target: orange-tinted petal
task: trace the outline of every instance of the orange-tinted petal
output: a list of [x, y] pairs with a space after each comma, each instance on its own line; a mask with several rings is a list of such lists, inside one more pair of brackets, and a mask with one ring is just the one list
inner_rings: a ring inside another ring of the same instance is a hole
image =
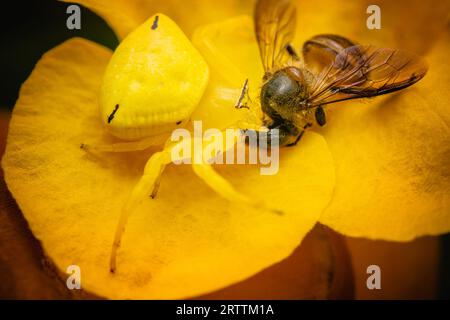
[[445, 63], [450, 47], [448, 34], [440, 41], [427, 58], [430, 66], [428, 75], [416, 85], [400, 93], [374, 99], [368, 102], [346, 102], [330, 107], [329, 123], [323, 133], [333, 154], [336, 166], [336, 187], [333, 200], [321, 218], [321, 222], [346, 235], [389, 240], [406, 241], [422, 235], [435, 235], [450, 231], [450, 139], [448, 103], [450, 96], [448, 85], [450, 78], [450, 67]]
[[42, 243], [45, 252], [63, 273], [69, 265], [80, 265], [82, 288], [98, 295], [113, 298], [178, 298], [199, 295], [231, 284], [244, 279], [288, 256], [312, 227], [331, 197], [334, 180], [331, 158], [324, 140], [318, 134], [308, 134], [298, 148], [283, 150], [279, 174], [272, 176], [261, 176], [257, 166], [219, 166], [218, 170], [239, 190], [251, 197], [263, 199], [286, 212], [283, 216], [231, 204], [219, 197], [194, 174], [189, 166], [169, 166], [164, 173], [158, 196], [154, 201], [148, 197], [130, 218], [119, 253], [117, 274], [109, 273], [109, 256], [119, 213], [132, 188], [140, 177], [145, 163], [152, 151], [118, 154], [87, 153], [79, 148], [80, 142], [107, 143], [114, 141], [105, 131], [98, 115], [97, 97], [102, 75], [111, 52], [85, 40], [74, 39], [67, 42], [47, 53], [37, 65], [31, 76], [23, 85], [19, 99], [13, 111], [6, 152], [2, 162], [8, 186], [24, 214], [34, 234]]
[[[422, 54], [428, 51], [438, 39], [446, 25], [450, 8], [450, 0], [437, 1], [432, 4], [428, 2], [419, 0], [380, 0], [375, 2], [371, 0], [343, 1], [327, 0], [298, 0], [298, 9], [297, 44], [301, 46], [302, 42], [318, 34], [338, 34], [359, 43], [406, 50]], [[368, 29], [366, 22], [371, 13], [367, 13], [367, 8], [371, 5], [378, 5], [381, 13], [381, 29]]]
[[121, 39], [151, 16], [157, 13], [164, 13], [176, 22], [189, 37], [197, 26], [204, 24], [222, 20], [232, 16], [244, 13], [250, 13], [252, 9], [252, 1], [228, 0], [219, 1], [201, 0], [191, 0], [187, 1], [171, 0], [157, 1], [159, 0], [118, 0], [112, 1], [90, 0], [83, 0], [71, 1], [67, 0], [67, 2], [78, 3], [87, 7], [103, 17]]

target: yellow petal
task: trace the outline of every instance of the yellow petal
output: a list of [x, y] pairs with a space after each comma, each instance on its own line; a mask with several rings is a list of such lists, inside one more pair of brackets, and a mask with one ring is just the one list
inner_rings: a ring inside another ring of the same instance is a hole
[[[380, 0], [376, 2], [381, 11], [381, 29], [369, 30], [365, 24], [370, 14], [366, 12], [368, 7], [374, 4], [372, 0], [347, 1], [343, 2], [332, 0], [298, 0], [298, 21], [296, 45], [300, 46], [305, 40], [315, 35], [323, 33], [330, 33], [339, 34], [362, 44], [370, 44], [385, 47], [400, 48], [423, 54], [435, 43], [441, 31], [446, 26], [450, 4], [449, 0], [438, 1], [430, 5], [427, 1], [417, 0]], [[111, 2], [106, 2], [98, 0], [78, 0], [77, 2], [93, 10], [105, 19], [117, 33], [119, 37], [123, 38], [131, 31], [152, 15], [158, 12], [164, 13], [176, 21], [187, 34], [191, 35], [197, 26], [214, 22], [219, 22], [224, 19], [242, 14], [252, 14], [255, 1], [224, 0], [220, 1], [198, 0], [185, 1], [173, 0], [160, 1], [154, 0], [118, 0]]]
[[435, 235], [450, 231], [450, 141], [448, 103], [450, 93], [448, 88], [450, 68], [445, 62], [450, 48], [448, 34], [441, 40], [427, 59], [430, 65], [429, 72], [418, 84], [400, 93], [374, 99], [369, 102], [351, 102], [339, 104], [330, 108], [329, 124], [323, 133], [332, 152], [336, 165], [336, 187], [333, 200], [321, 218], [321, 222], [346, 235], [391, 240], [405, 241], [423, 235]]
[[189, 37], [196, 27], [200, 25], [217, 21], [240, 14], [251, 12], [253, 6], [251, 1], [229, 0], [218, 1], [202, 0], [191, 0], [187, 1], [171, 0], [117, 0], [113, 1], [91, 0], [78, 0], [76, 1], [62, 0], [71, 3], [78, 3], [87, 7], [103, 17], [121, 39], [155, 13], [164, 13], [176, 22]]
[[[200, 104], [192, 115], [192, 119], [202, 119], [205, 128], [221, 128], [224, 123], [228, 126], [235, 125], [239, 120], [244, 119], [255, 124], [258, 129], [260, 125], [259, 98], [259, 91], [264, 73], [253, 31], [253, 21], [251, 17], [243, 15], [216, 23], [206, 25], [197, 29], [193, 35], [192, 41], [207, 62], [211, 70], [211, 80]], [[242, 92], [242, 88], [246, 79], [248, 79], [249, 89], [254, 101], [252, 110], [234, 108]]]
[[12, 115], [6, 152], [2, 162], [7, 184], [35, 235], [42, 243], [44, 250], [62, 273], [72, 264], [80, 266], [82, 288], [98, 295], [113, 298], [180, 298], [206, 293], [244, 279], [285, 258], [292, 252], [315, 223], [319, 215], [330, 199], [334, 182], [334, 173], [330, 156], [325, 141], [318, 134], [308, 134], [298, 147], [282, 151], [279, 174], [272, 176], [260, 176], [258, 166], [222, 166], [217, 169], [239, 190], [253, 198], [259, 197], [283, 209], [285, 214], [280, 216], [230, 204], [218, 196], [194, 175], [189, 166], [169, 166], [163, 176], [160, 190], [155, 200], [146, 199], [130, 218], [118, 257], [118, 270], [114, 275], [109, 272], [109, 256], [115, 228], [121, 208], [140, 175], [151, 151], [122, 154], [88, 154], [79, 148], [80, 142], [87, 141], [106, 143], [113, 141], [105, 132], [98, 114], [97, 97], [103, 72], [112, 53], [85, 40], [76, 39], [68, 41], [47, 53], [37, 65], [31, 76], [24, 84]]
[[[412, 51], [421, 54], [428, 51], [435, 42], [446, 25], [450, 8], [450, 0], [438, 1], [432, 4], [428, 2], [419, 0], [380, 0], [375, 2], [371, 0], [345, 1], [324, 0], [298, 0], [298, 22], [297, 31], [298, 45], [317, 34], [337, 34], [362, 44], [369, 44], [384, 47], [389, 47]], [[367, 8], [374, 4], [378, 5], [381, 11], [381, 29], [367, 29], [366, 22], [371, 14], [367, 13]]]

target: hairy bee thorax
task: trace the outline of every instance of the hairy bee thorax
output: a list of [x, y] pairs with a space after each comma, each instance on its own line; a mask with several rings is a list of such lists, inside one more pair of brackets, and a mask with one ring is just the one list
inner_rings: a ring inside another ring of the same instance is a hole
[[308, 91], [309, 83], [311, 83], [309, 72], [295, 67], [287, 67], [276, 72], [268, 77], [261, 89], [261, 103], [262, 111], [273, 120], [276, 122], [290, 122], [294, 124], [298, 122], [299, 117], [302, 117], [304, 109], [302, 107], [308, 96]]

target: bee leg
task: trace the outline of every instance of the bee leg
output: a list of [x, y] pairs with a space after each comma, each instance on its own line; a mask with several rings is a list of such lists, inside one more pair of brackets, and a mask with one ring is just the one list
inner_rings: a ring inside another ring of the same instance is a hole
[[[275, 122], [268, 126], [269, 130], [266, 135], [257, 135], [258, 141], [258, 145], [270, 146], [273, 139], [278, 139], [278, 146], [293, 146], [297, 144], [303, 134], [303, 132], [306, 128], [310, 126], [310, 124], [305, 125], [303, 129], [300, 133], [297, 127], [292, 124], [288, 122]], [[264, 139], [264, 143], [261, 143], [261, 139]], [[296, 139], [293, 141], [294, 137]]]
[[291, 143], [286, 145], [288, 147], [292, 147], [297, 145], [297, 144], [301, 139], [305, 131], [302, 131], [297, 137], [295, 141]]
[[98, 145], [94, 145], [82, 143], [79, 148], [89, 151], [110, 152], [122, 152], [141, 151], [147, 149], [151, 147], [156, 146], [163, 144], [164, 140], [158, 136], [150, 137], [137, 141], [122, 142], [109, 144]]
[[322, 106], [318, 106], [315, 111], [315, 117], [316, 121], [321, 127], [325, 125], [326, 123], [326, 115], [324, 110]]
[[286, 46], [286, 49], [289, 55], [296, 61], [300, 60], [300, 58], [295, 49], [292, 45], [293, 44], [288, 43]]
[[142, 176], [134, 187], [129, 197], [123, 207], [120, 216], [116, 229], [113, 243], [110, 258], [110, 270], [113, 274], [116, 270], [116, 260], [117, 252], [120, 246], [125, 227], [129, 217], [139, 204], [145, 197], [145, 195], [149, 193], [151, 189], [155, 187], [159, 180], [162, 172], [166, 164], [170, 162], [170, 152], [165, 150], [153, 154], [147, 162]]
[[312, 124], [308, 123], [303, 127], [303, 129], [299, 134], [294, 142], [287, 145], [285, 146], [290, 147], [297, 145], [297, 144], [301, 139], [305, 132], [305, 131], [307, 128], [312, 126]]
[[245, 136], [245, 143], [249, 146], [252, 142], [246, 132], [256, 132], [256, 145], [259, 147], [270, 147], [275, 138], [278, 142], [278, 146], [287, 146], [292, 139], [292, 137], [289, 132], [285, 132], [281, 127], [280, 129], [276, 127], [275, 128], [271, 128], [267, 131], [262, 132], [258, 130], [250, 129], [242, 129], [242, 131]]

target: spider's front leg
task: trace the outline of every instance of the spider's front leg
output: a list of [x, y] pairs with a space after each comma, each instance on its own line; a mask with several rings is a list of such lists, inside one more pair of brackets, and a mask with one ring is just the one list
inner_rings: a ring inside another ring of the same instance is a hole
[[[166, 165], [173, 161], [179, 161], [179, 158], [174, 159], [172, 153], [172, 149], [179, 144], [173, 144], [167, 143], [163, 151], [155, 153], [151, 156], [146, 165], [142, 176], [134, 187], [128, 199], [122, 209], [116, 230], [110, 258], [110, 271], [114, 273], [116, 269], [116, 262], [117, 252], [120, 246], [125, 227], [129, 217], [136, 208], [139, 203], [151, 192], [153, 199], [156, 194], [162, 174]], [[194, 156], [193, 159], [201, 158], [201, 163], [197, 163], [193, 162], [192, 166], [194, 173], [223, 198], [231, 202], [245, 205], [279, 214], [283, 213], [281, 211], [270, 207], [261, 200], [251, 198], [239, 192], [225, 179], [216, 172], [209, 163], [210, 159], [205, 160], [201, 157]], [[219, 150], [223, 152], [227, 150]]]
[[117, 250], [119, 249], [126, 224], [130, 215], [141, 201], [153, 190], [152, 195], [159, 185], [159, 180], [165, 165], [171, 161], [170, 154], [164, 149], [163, 151], [155, 153], [149, 159], [145, 166], [144, 172], [142, 176], [134, 187], [131, 193], [123, 207], [120, 216], [116, 229], [110, 259], [110, 270], [113, 274], [116, 269], [116, 262]]
[[250, 206], [254, 208], [265, 210], [272, 212], [276, 214], [282, 214], [282, 211], [274, 208], [269, 207], [266, 203], [259, 199], [254, 199], [249, 197], [244, 194], [240, 193], [224, 178], [217, 173], [210, 164], [206, 163], [199, 164], [193, 164], [193, 169], [196, 175], [200, 178], [210, 187], [223, 198], [231, 202], [245, 205]]
[[120, 142], [116, 143], [99, 145], [95, 145], [83, 143], [79, 147], [87, 151], [110, 152], [125, 152], [140, 151], [148, 149], [148, 148], [164, 144], [164, 142], [167, 137], [165, 136], [152, 136], [140, 140], [134, 141]]

